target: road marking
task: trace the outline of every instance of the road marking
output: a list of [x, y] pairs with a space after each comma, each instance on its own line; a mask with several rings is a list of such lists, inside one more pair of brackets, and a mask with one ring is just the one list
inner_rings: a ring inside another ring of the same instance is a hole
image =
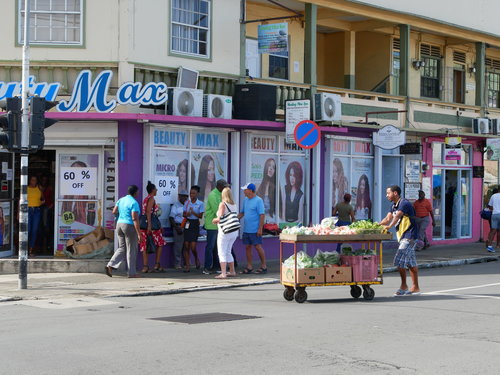
[[490, 284], [486, 284], [475, 286], [466, 287], [451, 289], [444, 290], [438, 291], [421, 293], [427, 295], [438, 294], [456, 291], [464, 290], [481, 288], [485, 287], [496, 286], [500, 285], [500, 283], [494, 283]]

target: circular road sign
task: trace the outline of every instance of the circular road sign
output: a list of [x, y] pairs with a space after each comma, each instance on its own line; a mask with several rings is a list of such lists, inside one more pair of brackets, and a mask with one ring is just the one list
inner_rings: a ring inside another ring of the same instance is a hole
[[305, 120], [298, 123], [295, 128], [294, 133], [294, 138], [298, 146], [305, 149], [310, 149], [315, 147], [319, 142], [321, 138], [321, 134], [320, 127], [313, 121], [309, 120]]

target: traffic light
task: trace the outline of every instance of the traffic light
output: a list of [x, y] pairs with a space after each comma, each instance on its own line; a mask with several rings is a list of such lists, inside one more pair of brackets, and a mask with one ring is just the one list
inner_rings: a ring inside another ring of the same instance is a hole
[[52, 125], [57, 122], [57, 120], [49, 119], [45, 118], [45, 112], [55, 106], [57, 102], [50, 101], [46, 101], [44, 97], [32, 97], [31, 102], [31, 123], [30, 138], [29, 151], [34, 152], [43, 149], [45, 140], [44, 133], [44, 129]]
[[18, 97], [14, 97], [12, 98], [7, 98], [5, 108], [7, 113], [0, 116], [0, 145], [4, 148], [11, 152], [18, 152], [21, 148], [21, 130], [22, 100]]

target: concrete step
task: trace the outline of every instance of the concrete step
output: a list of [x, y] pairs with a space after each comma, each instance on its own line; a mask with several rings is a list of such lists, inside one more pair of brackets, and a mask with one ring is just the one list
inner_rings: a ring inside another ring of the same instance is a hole
[[[108, 260], [104, 259], [71, 259], [46, 257], [48, 258], [32, 258], [28, 260], [28, 273], [102, 273]], [[19, 262], [17, 258], [4, 258], [0, 260], [0, 274], [18, 274], [18, 264]]]

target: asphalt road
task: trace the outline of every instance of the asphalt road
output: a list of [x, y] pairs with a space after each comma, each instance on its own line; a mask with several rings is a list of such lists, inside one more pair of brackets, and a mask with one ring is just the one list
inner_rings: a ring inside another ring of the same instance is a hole
[[[500, 374], [500, 262], [488, 263], [421, 271], [421, 288], [424, 293], [419, 296], [392, 297], [400, 282], [396, 274], [387, 274], [384, 285], [374, 287], [376, 294], [374, 301], [355, 300], [349, 296], [349, 287], [324, 287], [308, 288], [309, 300], [302, 304], [284, 301], [282, 294], [283, 286], [275, 285], [230, 289], [163, 296], [110, 299], [87, 298], [0, 303], [0, 374], [297, 374]], [[197, 324], [177, 323], [151, 319], [176, 316], [208, 313], [225, 313], [249, 315], [258, 318]]]

